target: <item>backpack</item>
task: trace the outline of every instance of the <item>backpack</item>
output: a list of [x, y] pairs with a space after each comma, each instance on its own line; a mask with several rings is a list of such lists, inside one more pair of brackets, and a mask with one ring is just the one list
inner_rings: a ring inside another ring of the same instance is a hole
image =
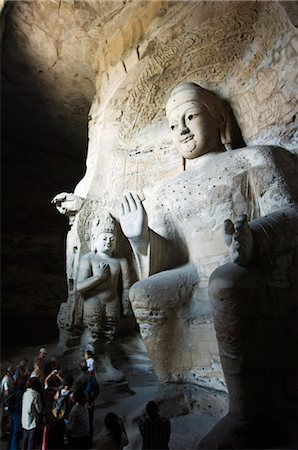
[[94, 401], [95, 399], [99, 394], [100, 390], [99, 385], [95, 377], [96, 376], [90, 375], [89, 379], [87, 383], [86, 389], [87, 395], [88, 393], [89, 400]]
[[71, 393], [70, 391], [63, 395], [62, 396], [61, 392], [59, 392], [59, 396], [57, 400], [55, 400], [53, 405], [52, 412], [53, 416], [57, 419], [60, 419], [64, 417], [67, 407], [67, 401]]

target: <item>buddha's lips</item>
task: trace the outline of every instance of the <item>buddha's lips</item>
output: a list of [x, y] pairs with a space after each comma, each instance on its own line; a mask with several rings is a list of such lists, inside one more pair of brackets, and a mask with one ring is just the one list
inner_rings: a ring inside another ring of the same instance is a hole
[[193, 139], [194, 135], [192, 134], [185, 136], [184, 138], [180, 140], [181, 143], [185, 143], [188, 142], [188, 141]]

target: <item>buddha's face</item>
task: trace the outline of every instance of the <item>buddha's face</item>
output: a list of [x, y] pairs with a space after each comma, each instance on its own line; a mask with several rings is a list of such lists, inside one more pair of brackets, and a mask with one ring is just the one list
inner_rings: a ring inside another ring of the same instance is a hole
[[96, 241], [95, 245], [98, 252], [104, 253], [110, 255], [112, 254], [115, 247], [115, 237], [113, 233], [105, 232], [98, 235]]
[[173, 140], [181, 156], [187, 159], [193, 159], [211, 151], [219, 149], [221, 146], [219, 126], [215, 118], [212, 117], [205, 105], [201, 102], [198, 94], [193, 90], [184, 90], [171, 96], [167, 104], [167, 116]]

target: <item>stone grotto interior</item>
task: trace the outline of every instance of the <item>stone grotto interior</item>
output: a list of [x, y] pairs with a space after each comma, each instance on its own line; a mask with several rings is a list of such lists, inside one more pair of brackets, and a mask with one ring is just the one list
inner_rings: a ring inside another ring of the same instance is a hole
[[161, 414], [171, 420], [170, 449], [297, 449], [298, 398], [297, 324], [298, 296], [298, 186], [297, 78], [298, 70], [298, 1], [111, 0], [1, 0], [1, 181], [1, 375], [24, 356], [31, 360], [41, 346], [56, 357], [65, 371], [77, 377], [84, 352], [88, 349], [95, 353], [96, 377], [102, 389], [95, 405], [94, 436], [100, 435], [105, 414], [112, 411], [122, 416], [129, 439], [128, 450], [142, 448], [137, 422], [149, 400], [157, 401]]

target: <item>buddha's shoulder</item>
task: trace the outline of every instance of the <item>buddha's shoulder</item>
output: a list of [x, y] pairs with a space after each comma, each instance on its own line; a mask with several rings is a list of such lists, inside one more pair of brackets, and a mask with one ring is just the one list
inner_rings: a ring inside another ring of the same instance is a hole
[[89, 262], [93, 260], [96, 254], [95, 252], [91, 251], [90, 252], [86, 253], [81, 257], [81, 261], [85, 262]]
[[242, 159], [248, 162], [252, 167], [261, 166], [274, 167], [282, 169], [283, 168], [297, 167], [298, 163], [298, 159], [296, 154], [284, 148], [278, 146], [268, 145], [257, 145], [255, 146], [250, 146], [230, 151], [231, 154], [234, 155], [237, 160], [241, 160]]
[[249, 146], [229, 151], [224, 153], [225, 155], [228, 154], [242, 155], [248, 157], [248, 156], [263, 157], [278, 155], [291, 155], [293, 154], [286, 149], [279, 146], [269, 145], [256, 145], [254, 146]]
[[223, 174], [225, 178], [234, 174], [246, 173], [247, 170], [253, 168], [265, 168], [274, 170], [279, 167], [281, 170], [288, 167], [296, 166], [298, 159], [296, 155], [282, 147], [270, 145], [254, 145], [219, 153], [210, 153], [202, 156], [193, 161], [192, 166], [174, 178], [167, 180], [160, 189], [164, 195], [165, 191], [177, 192], [184, 188], [187, 190], [187, 185], [195, 183], [200, 187], [203, 184], [211, 184], [211, 181], [219, 177], [219, 174]]
[[[264, 166], [277, 166], [292, 165], [292, 163], [297, 163], [297, 155], [282, 147], [271, 145], [256, 145], [254, 146], [249, 146], [220, 153], [207, 155], [208, 159], [205, 164], [205, 169], [208, 165], [211, 170], [218, 170], [221, 168], [229, 168], [230, 170], [242, 168], [242, 169], [247, 170], [248, 168]], [[195, 166], [192, 171], [196, 171]]]

